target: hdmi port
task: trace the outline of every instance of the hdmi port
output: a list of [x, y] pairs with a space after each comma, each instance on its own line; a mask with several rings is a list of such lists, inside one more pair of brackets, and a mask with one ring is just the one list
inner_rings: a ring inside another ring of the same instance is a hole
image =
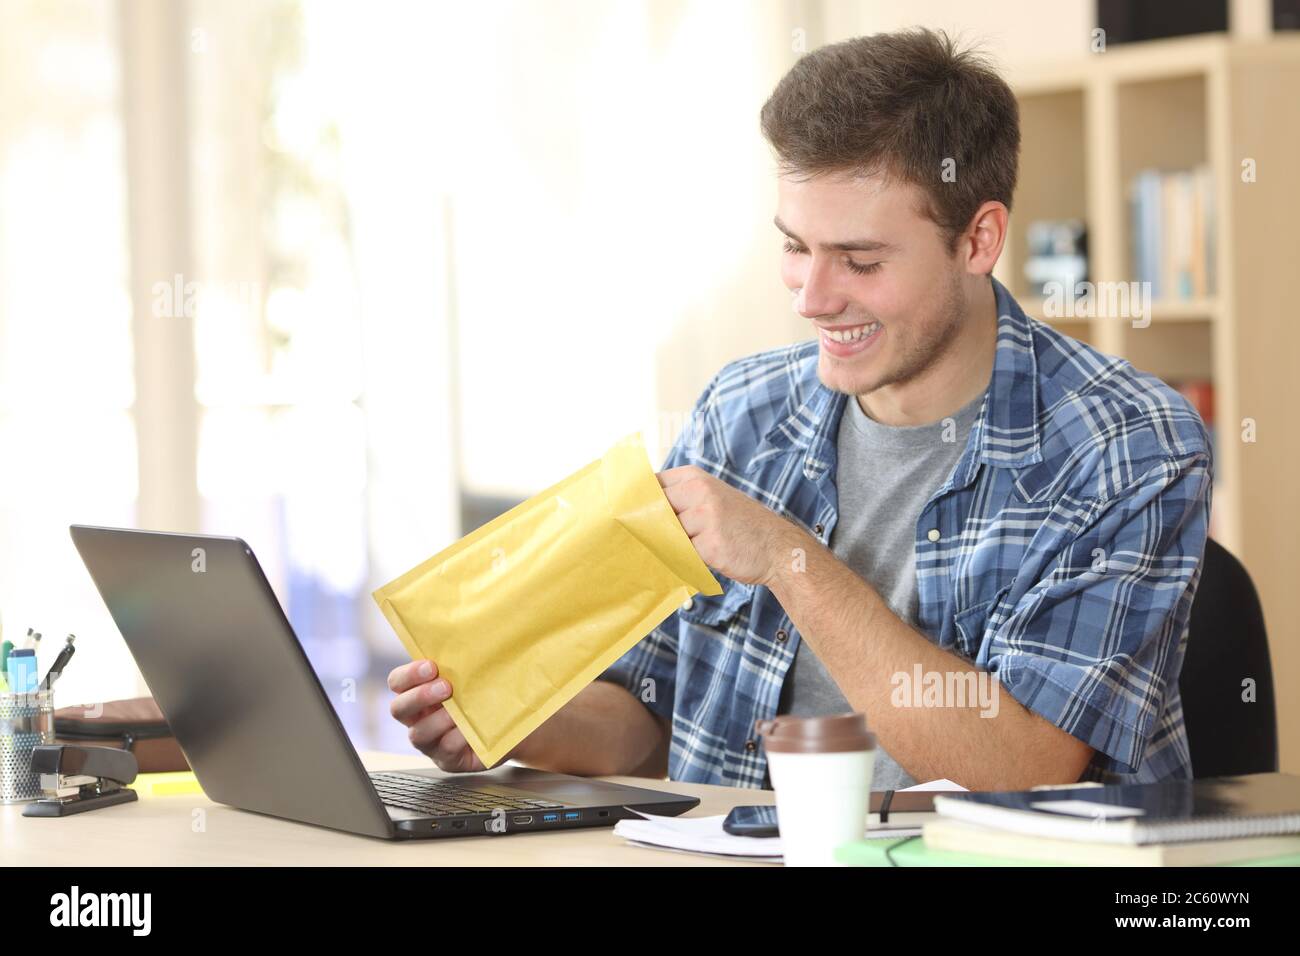
[[513, 822], [517, 825], [524, 825], [531, 824], [534, 818], [530, 815], [522, 815], [513, 817]]

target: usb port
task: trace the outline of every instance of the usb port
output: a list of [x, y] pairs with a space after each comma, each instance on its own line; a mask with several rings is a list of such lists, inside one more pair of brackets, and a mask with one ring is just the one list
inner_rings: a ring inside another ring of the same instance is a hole
[[559, 819], [559, 814], [555, 813], [548, 813], [543, 815], [542, 819], [544, 823], [548, 823], [557, 822]]
[[527, 825], [533, 823], [533, 817], [530, 815], [521, 815], [513, 817], [513, 822], [517, 825]]
[[568, 811], [570, 812], [565, 812], [564, 817], [565, 821], [573, 820], [577, 820], [581, 818], [581, 813], [577, 811]]

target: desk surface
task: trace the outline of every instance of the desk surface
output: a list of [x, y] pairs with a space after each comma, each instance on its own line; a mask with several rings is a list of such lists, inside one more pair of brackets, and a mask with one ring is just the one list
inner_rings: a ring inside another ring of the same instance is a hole
[[[0, 806], [0, 862], [4, 865], [130, 865], [406, 865], [429, 866], [510, 865], [671, 865], [706, 866], [761, 865], [628, 845], [607, 827], [511, 835], [394, 842], [354, 835], [244, 811], [214, 803], [199, 793], [165, 796], [141, 794], [140, 801], [62, 818], [23, 818], [23, 804]], [[611, 776], [614, 781], [697, 796], [701, 802], [688, 816], [706, 816], [724, 813], [736, 805], [772, 803], [774, 793], [767, 791]], [[362, 752], [361, 759], [368, 770], [402, 769], [422, 765], [420, 756]], [[205, 810], [204, 830], [195, 833], [195, 809]]]

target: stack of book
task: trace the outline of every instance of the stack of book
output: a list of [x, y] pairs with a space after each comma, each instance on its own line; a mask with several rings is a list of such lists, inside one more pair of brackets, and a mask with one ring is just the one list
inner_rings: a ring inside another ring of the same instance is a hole
[[1275, 860], [1300, 855], [1300, 777], [1271, 773], [1143, 785], [1083, 785], [1016, 792], [943, 794], [935, 798], [936, 819], [923, 825], [925, 850], [1041, 863], [1118, 866], [1199, 866]]
[[1215, 222], [1211, 172], [1207, 165], [1184, 171], [1144, 170], [1135, 176], [1129, 187], [1130, 228], [1133, 281], [1150, 283], [1151, 298], [1156, 301], [1183, 300], [1213, 295], [1215, 289]]

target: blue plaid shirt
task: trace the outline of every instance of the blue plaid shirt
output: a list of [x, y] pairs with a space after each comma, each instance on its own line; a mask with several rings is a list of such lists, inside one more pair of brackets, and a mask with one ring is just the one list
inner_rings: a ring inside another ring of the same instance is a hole
[[[920, 630], [937, 645], [997, 675], [1001, 687], [1021, 704], [1097, 750], [1082, 780], [1145, 782], [1192, 776], [1178, 682], [1207, 530], [1212, 470], [1209, 437], [1195, 409], [1164, 383], [1026, 316], [1004, 287], [993, 279], [999, 318], [994, 368], [981, 410], [952, 474], [932, 495], [917, 520], [915, 544]], [[720, 577], [722, 596], [694, 596], [600, 676], [625, 686], [658, 715], [671, 718], [670, 779], [750, 787], [764, 786], [767, 759], [754, 733], [755, 720], [772, 718], [801, 637], [769, 589]], [[692, 464], [734, 486], [828, 543], [837, 520], [837, 431], [848, 396], [826, 389], [817, 376], [818, 344], [815, 340], [732, 361], [711, 380], [664, 468]]]

